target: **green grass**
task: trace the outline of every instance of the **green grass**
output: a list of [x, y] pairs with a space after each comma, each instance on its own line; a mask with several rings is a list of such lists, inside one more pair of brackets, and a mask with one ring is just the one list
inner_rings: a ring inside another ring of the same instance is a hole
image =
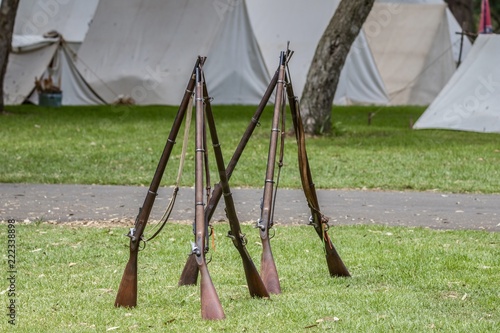
[[[329, 232], [353, 278], [329, 278], [321, 246], [312, 227], [278, 225], [272, 244], [283, 293], [267, 300], [249, 298], [241, 262], [231, 242], [224, 236], [229, 228], [226, 222], [216, 222], [216, 249], [211, 251], [210, 272], [227, 317], [225, 321], [209, 322], [200, 319], [199, 287], [176, 287], [193, 238], [190, 225], [172, 223], [139, 255], [139, 301], [136, 309], [113, 308], [113, 302], [129, 253], [125, 227], [77, 227], [66, 224], [54, 225], [39, 221], [16, 226], [16, 332], [205, 332], [209, 331], [240, 332], [493, 332], [499, 323], [500, 291], [497, 284], [500, 279], [499, 234], [477, 231], [439, 231], [426, 229], [376, 226], [337, 226]], [[412, 131], [409, 126], [425, 109], [418, 107], [334, 107], [335, 136], [308, 138], [307, 145], [314, 180], [318, 188], [373, 188], [389, 190], [437, 190], [451, 192], [499, 193], [500, 135], [436, 130]], [[174, 107], [123, 107], [111, 106], [47, 109], [34, 106], [10, 107], [10, 114], [0, 116], [0, 182], [147, 185], [151, 180], [176, 112]], [[265, 173], [272, 106], [263, 116], [231, 179], [232, 186], [261, 187]], [[214, 108], [220, 139], [227, 163], [254, 111], [254, 107], [218, 106]], [[294, 136], [287, 136], [285, 162], [280, 183], [282, 187], [299, 188]], [[245, 224], [242, 229], [248, 236], [248, 250], [259, 267], [260, 249], [258, 231]], [[176, 177], [181, 145], [177, 144], [163, 178], [164, 185], [172, 185]], [[191, 144], [181, 185], [193, 185], [193, 149]], [[6, 289], [7, 268], [3, 270], [0, 298], [3, 305], [9, 301]], [[0, 322], [0, 332], [11, 328], [5, 315]], [[0, 224], [0, 238], [7, 240], [7, 224]], [[377, 112], [371, 125], [367, 125], [368, 112]], [[215, 168], [211, 180], [217, 182]], [[7, 264], [7, 249], [2, 256]]]
[[[447, 192], [467, 192], [500, 193], [500, 135], [438, 130], [411, 130], [409, 124], [417, 119], [425, 108], [419, 107], [334, 107], [333, 114], [336, 136], [308, 138], [307, 147], [314, 180], [318, 188], [362, 188], [392, 190], [437, 190]], [[0, 116], [1, 171], [0, 182], [149, 185], [177, 110], [173, 107], [158, 106], [138, 107], [99, 106], [95, 107], [65, 107], [58, 109], [41, 108], [36, 106], [9, 107], [11, 114]], [[266, 165], [272, 107], [268, 107], [261, 119], [261, 126], [257, 128], [230, 181], [233, 186], [258, 187], [263, 185]], [[219, 137], [227, 164], [255, 110], [252, 106], [214, 106]], [[286, 139], [284, 166], [280, 183], [282, 187], [299, 188], [295, 138], [290, 135]], [[181, 145], [177, 143], [163, 180], [164, 185], [172, 185], [176, 177]], [[194, 181], [193, 163], [194, 147], [189, 147], [182, 185], [191, 186]], [[371, 125], [367, 124], [368, 112], [376, 112]], [[211, 165], [214, 182], [217, 174], [212, 154]], [[291, 130], [291, 122], [289, 118], [287, 128]], [[182, 140], [182, 128], [178, 140]]]
[[[321, 244], [311, 226], [276, 226], [276, 236], [271, 242], [281, 281], [282, 294], [272, 296], [270, 300], [249, 298], [240, 258], [230, 240], [224, 236], [229, 228], [225, 221], [215, 224], [217, 248], [211, 251], [212, 259], [209, 269], [227, 318], [223, 321], [202, 321], [200, 314], [199, 287], [177, 287], [177, 282], [186, 259], [192, 237], [191, 226], [182, 224], [169, 224], [161, 235], [148, 245], [139, 255], [139, 288], [138, 307], [133, 309], [114, 308], [113, 303], [128, 255], [127, 238], [123, 237], [124, 228], [94, 228], [40, 223], [18, 224], [16, 230], [17, 278], [16, 282], [17, 332], [166, 332], [321, 332], [492, 332], [498, 329], [500, 300], [500, 260], [499, 254], [500, 234], [475, 231], [439, 231], [426, 229], [374, 226], [345, 226], [333, 228], [331, 234], [338, 250], [351, 273], [352, 278], [329, 278]], [[245, 224], [242, 229], [248, 236], [248, 248], [258, 268], [260, 260], [259, 236], [256, 230]], [[0, 332], [10, 328], [6, 316], [1, 317]], [[7, 224], [0, 224], [0, 238], [7, 239]], [[1, 293], [2, 304], [7, 304], [7, 293]]]

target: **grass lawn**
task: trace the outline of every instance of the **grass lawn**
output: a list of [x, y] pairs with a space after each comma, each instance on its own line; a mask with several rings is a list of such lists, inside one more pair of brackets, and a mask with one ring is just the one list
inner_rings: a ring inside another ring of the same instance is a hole
[[[103, 225], [92, 227], [76, 224], [52, 224], [37, 222], [16, 224], [16, 278], [15, 282], [16, 332], [308, 332], [494, 332], [500, 323], [500, 258], [499, 254], [500, 234], [477, 231], [440, 231], [427, 229], [366, 225], [333, 227], [330, 234], [352, 278], [329, 278], [322, 247], [312, 227], [277, 225], [272, 244], [283, 292], [266, 300], [249, 298], [241, 261], [230, 240], [224, 236], [229, 228], [226, 221], [215, 222], [217, 248], [210, 251], [212, 258], [209, 269], [227, 317], [225, 321], [209, 322], [200, 319], [199, 287], [176, 287], [193, 239], [191, 225], [171, 223], [139, 255], [139, 300], [136, 309], [113, 308], [113, 303], [128, 256], [128, 239], [123, 236], [129, 226]], [[500, 135], [436, 130], [414, 131], [409, 126], [424, 110], [419, 107], [334, 107], [335, 135], [308, 139], [307, 144], [313, 178], [318, 188], [356, 188], [455, 192], [500, 193]], [[109, 106], [48, 109], [31, 106], [10, 107], [9, 114], [0, 116], [0, 182], [87, 184], [149, 185], [176, 113], [175, 107], [127, 107]], [[231, 186], [261, 187], [264, 181], [272, 111], [271, 106], [263, 116], [231, 179]], [[254, 111], [252, 106], [216, 106], [214, 110], [220, 139], [227, 164]], [[281, 187], [299, 188], [295, 138], [289, 135], [286, 142], [285, 162], [280, 181]], [[242, 227], [248, 238], [248, 249], [258, 268], [260, 264], [260, 241], [257, 231], [248, 224]], [[163, 186], [173, 185], [176, 177], [181, 145], [177, 144], [163, 179]], [[11, 299], [8, 283], [8, 252], [5, 246], [2, 255], [4, 260], [0, 300], [6, 306]], [[194, 148], [190, 145], [181, 186], [192, 186], [194, 182]], [[0, 236], [7, 243], [9, 232], [7, 223], [0, 223]], [[0, 323], [0, 332], [13, 329], [4, 315]], [[216, 182], [215, 164], [211, 154], [212, 182]], [[376, 112], [371, 125], [367, 124], [369, 112]]]
[[[307, 146], [314, 180], [318, 188], [360, 188], [394, 190], [437, 190], [447, 192], [467, 192], [500, 193], [500, 135], [437, 130], [411, 130], [409, 123], [417, 119], [424, 110], [420, 107], [334, 107], [333, 116], [337, 135], [308, 139]], [[10, 107], [10, 115], [0, 117], [1, 170], [0, 182], [149, 185], [171, 127], [177, 108], [163, 106], [141, 107], [112, 106], [70, 107], [51, 109], [34, 106]], [[261, 187], [264, 181], [272, 113], [272, 106], [261, 117], [261, 126], [256, 129], [231, 179], [231, 186]], [[255, 110], [252, 106], [215, 106], [214, 110], [222, 149], [228, 162]], [[284, 165], [280, 182], [283, 187], [299, 188], [295, 138], [290, 136], [286, 139]], [[182, 145], [177, 144], [164, 177], [164, 185], [174, 184]], [[191, 139], [192, 145], [188, 151], [182, 185], [191, 186], [194, 182], [194, 143]], [[369, 112], [376, 112], [371, 125], [367, 125]], [[211, 167], [214, 179], [217, 174], [212, 154]], [[291, 130], [291, 120], [287, 126]]]
[[[473, 231], [439, 231], [417, 228], [393, 228], [378, 226], [336, 227], [332, 233], [334, 241], [351, 273], [352, 278], [330, 278], [323, 255], [322, 245], [311, 226], [276, 226], [276, 236], [271, 242], [282, 285], [282, 295], [274, 295], [268, 300], [250, 298], [239, 256], [231, 241], [224, 236], [230, 228], [226, 223], [216, 223], [216, 249], [211, 251], [212, 259], [209, 269], [226, 315], [226, 320], [217, 322], [203, 321], [200, 316], [199, 287], [177, 287], [177, 282], [186, 259], [192, 237], [191, 225], [169, 224], [161, 235], [149, 244], [139, 257], [139, 286], [138, 305], [136, 309], [113, 308], [114, 299], [128, 255], [128, 248], [123, 228], [106, 227], [96, 228], [31, 223], [17, 226], [17, 332], [107, 332], [318, 332], [323, 331], [346, 332], [494, 332], [499, 324], [500, 290], [497, 283], [500, 279], [499, 234]], [[259, 268], [260, 252], [258, 231], [246, 224], [243, 229], [248, 238], [248, 250]], [[4, 315], [0, 323], [1, 332], [10, 326]], [[7, 225], [1, 224], [0, 237], [6, 239]], [[2, 303], [6, 302], [4, 293]]]

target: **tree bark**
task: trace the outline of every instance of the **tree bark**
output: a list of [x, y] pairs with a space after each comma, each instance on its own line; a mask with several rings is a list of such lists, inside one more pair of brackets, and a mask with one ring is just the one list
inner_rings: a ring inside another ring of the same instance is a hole
[[0, 89], [0, 112], [4, 112], [4, 93], [3, 95], [4, 87], [4, 79], [7, 67], [9, 54], [11, 50], [12, 37], [13, 33], [16, 14], [19, 2], [19, 0], [2, 0], [0, 7]]
[[302, 116], [306, 133], [317, 135], [330, 133], [332, 128], [331, 119], [332, 105], [340, 74], [351, 46], [357, 36], [373, 5], [374, 0], [342, 0], [339, 5], [319, 42], [309, 69], [301, 100]]
[[476, 26], [474, 22], [473, 13], [473, 0], [445, 0], [450, 10], [464, 31], [469, 32], [476, 32]]

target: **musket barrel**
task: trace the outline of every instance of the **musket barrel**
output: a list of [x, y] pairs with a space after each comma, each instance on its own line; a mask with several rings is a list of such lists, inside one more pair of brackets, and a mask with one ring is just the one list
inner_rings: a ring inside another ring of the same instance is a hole
[[200, 291], [202, 319], [211, 320], [219, 320], [225, 318], [224, 312], [218, 296], [210, 276], [205, 259], [205, 253], [204, 255], [206, 234], [205, 221], [205, 214], [203, 190], [204, 153], [205, 147], [203, 140], [204, 136], [204, 105], [201, 68], [196, 68], [196, 91], [195, 95], [196, 103], [195, 164], [195, 242], [198, 252], [195, 253], [199, 271], [201, 275]]

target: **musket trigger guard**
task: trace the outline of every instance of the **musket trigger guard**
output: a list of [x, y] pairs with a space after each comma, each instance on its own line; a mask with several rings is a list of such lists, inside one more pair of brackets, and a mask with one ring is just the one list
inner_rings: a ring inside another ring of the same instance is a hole
[[[271, 227], [268, 229], [269, 234], [269, 239], [273, 239], [275, 236], [275, 229]], [[272, 230], [272, 235], [269, 231], [270, 231]]]
[[[142, 235], [139, 242], [139, 246], [138, 251], [140, 251], [144, 250], [146, 246], [146, 242], [143, 237]], [[140, 245], [142, 241], [143, 246], [141, 249]]]

